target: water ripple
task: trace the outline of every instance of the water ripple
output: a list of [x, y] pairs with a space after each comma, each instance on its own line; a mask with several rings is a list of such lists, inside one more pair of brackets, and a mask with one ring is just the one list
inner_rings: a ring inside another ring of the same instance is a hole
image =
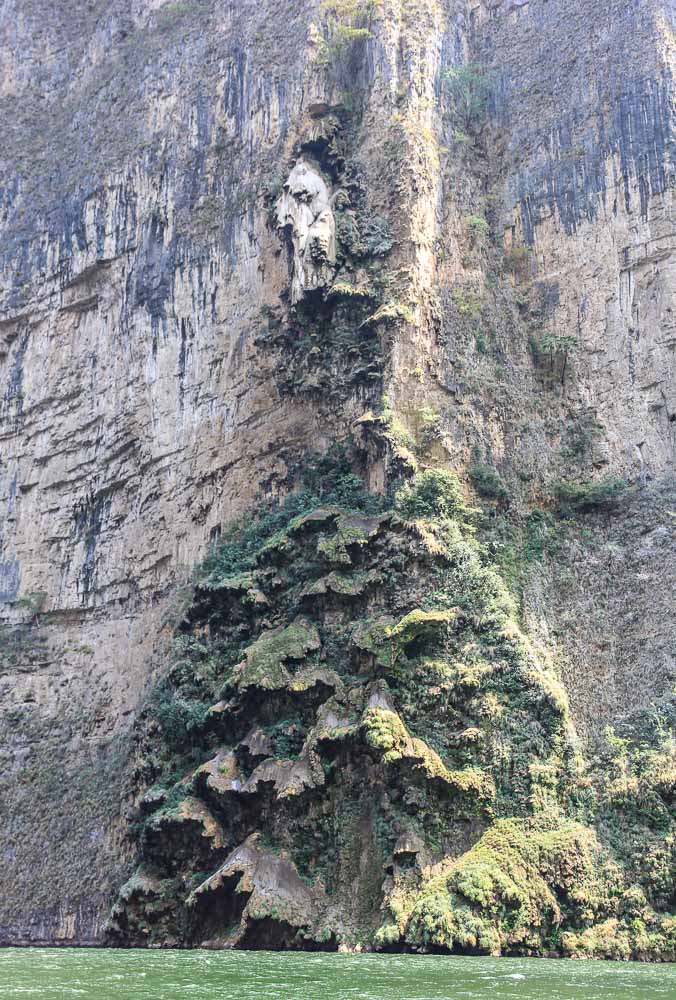
[[625, 963], [443, 957], [437, 956], [302, 954], [255, 952], [146, 951], [93, 949], [0, 949], [0, 1000], [35, 997], [44, 1000], [178, 1000], [189, 997], [193, 1000], [518, 1000], [676, 1000], [676, 966]]

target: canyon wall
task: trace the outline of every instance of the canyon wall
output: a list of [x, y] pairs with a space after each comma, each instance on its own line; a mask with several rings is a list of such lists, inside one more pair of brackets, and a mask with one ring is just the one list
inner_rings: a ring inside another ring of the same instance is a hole
[[[382, 494], [393, 475], [413, 470], [412, 442], [424, 441], [418, 464], [453, 469], [474, 496], [477, 467], [497, 470], [509, 494], [509, 516], [519, 532], [535, 508], [550, 512], [558, 483], [624, 479], [631, 489], [617, 510], [591, 512], [557, 549], [520, 573], [522, 620], [558, 665], [578, 731], [592, 741], [603, 726], [662, 699], [674, 678], [676, 358], [673, 186], [673, 4], [668, 0], [382, 0], [354, 36], [337, 36], [320, 4], [298, 0], [70, 3], [9, 0], [0, 11], [2, 142], [0, 202], [0, 796], [3, 867], [0, 942], [100, 943], [112, 899], [133, 868], [127, 828], [135, 794], [129, 766], [133, 727], [152, 681], [163, 671], [169, 637], [189, 601], [191, 572], [232, 523], [289, 494], [309, 460], [349, 437], [363, 443], [357, 468], [371, 490]], [[391, 412], [386, 447], [368, 444], [367, 429]], [[360, 340], [343, 331], [358, 301]], [[514, 541], [491, 537], [499, 559]]]

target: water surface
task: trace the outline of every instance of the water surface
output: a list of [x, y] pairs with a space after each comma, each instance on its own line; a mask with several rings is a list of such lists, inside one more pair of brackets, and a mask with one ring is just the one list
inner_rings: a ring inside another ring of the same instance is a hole
[[91, 949], [0, 949], [0, 997], [45, 1000], [184, 1000], [366, 1000], [508, 1000], [676, 1000], [676, 966], [624, 963], [386, 955], [347, 955], [257, 952], [154, 951]]

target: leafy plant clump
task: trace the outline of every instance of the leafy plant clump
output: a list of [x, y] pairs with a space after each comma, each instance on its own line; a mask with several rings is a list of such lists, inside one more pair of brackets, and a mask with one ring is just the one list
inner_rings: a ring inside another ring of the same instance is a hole
[[490, 234], [490, 225], [484, 216], [480, 215], [470, 215], [467, 220], [467, 230], [470, 241], [473, 247], [481, 247], [485, 245], [489, 238]]
[[372, 34], [369, 25], [372, 14], [380, 5], [380, 0], [321, 0], [320, 13], [328, 28], [328, 40], [322, 39], [320, 61], [326, 63], [345, 55], [358, 43], [368, 40]]
[[616, 505], [627, 493], [629, 487], [626, 479], [610, 476], [606, 476], [597, 481], [585, 483], [559, 483], [554, 490], [561, 509], [565, 512], [585, 512], [597, 509], [607, 509]]
[[489, 465], [477, 464], [469, 468], [469, 476], [478, 493], [487, 498], [497, 500], [506, 500], [509, 495], [508, 491], [502, 479], [497, 471]]
[[411, 482], [405, 483], [398, 492], [396, 498], [396, 507], [401, 516], [409, 520], [452, 520], [458, 517], [465, 517], [468, 511], [459, 481], [453, 473], [443, 469], [425, 470]]

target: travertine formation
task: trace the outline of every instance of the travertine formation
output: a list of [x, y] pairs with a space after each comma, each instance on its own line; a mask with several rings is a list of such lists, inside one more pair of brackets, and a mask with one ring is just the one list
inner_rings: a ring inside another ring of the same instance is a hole
[[[160, 2], [9, 0], [0, 13], [0, 511], [0, 810], [3, 819], [0, 942], [100, 942], [120, 885], [132, 899], [153, 885], [133, 873], [135, 844], [128, 834], [145, 788], [132, 766], [142, 705], [169, 663], [168, 643], [191, 600], [190, 573], [232, 523], [288, 496], [316, 456], [347, 440], [354, 470], [377, 495], [426, 467], [453, 469], [474, 504], [486, 506], [481, 538], [519, 594], [521, 624], [566, 685], [576, 728], [588, 741], [632, 712], [661, 703], [673, 682], [676, 636], [673, 622], [676, 428], [673, 88], [673, 8], [669, 0], [395, 0], [353, 5], [341, 22], [341, 4], [268, 0]], [[258, 899], [271, 880], [299, 889], [285, 862], [254, 838], [220, 860], [218, 879], [244, 881]], [[560, 513], [561, 485], [608, 484], [613, 477], [630, 487], [617, 507], [576, 500], [575, 528]], [[309, 786], [310, 765], [272, 774], [258, 743], [266, 734], [250, 735], [251, 772], [236, 779], [278, 788]], [[348, 587], [335, 573], [311, 581], [317, 602]], [[401, 831], [398, 852], [412, 856], [415, 831]], [[264, 588], [248, 587], [246, 601], [265, 600]], [[211, 874], [195, 895], [218, 891]]]
[[326, 287], [331, 281], [336, 260], [336, 243], [335, 222], [329, 191], [321, 173], [301, 156], [291, 171], [275, 208], [278, 228], [288, 230], [291, 242], [293, 275], [291, 283], [291, 301], [294, 305], [301, 300], [305, 292]]

